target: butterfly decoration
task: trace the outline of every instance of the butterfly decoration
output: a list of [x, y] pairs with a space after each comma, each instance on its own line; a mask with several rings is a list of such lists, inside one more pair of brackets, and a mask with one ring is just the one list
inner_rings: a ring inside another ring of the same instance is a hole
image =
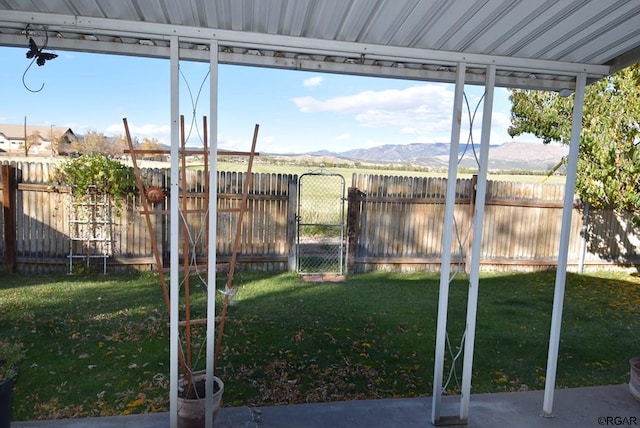
[[56, 58], [58, 55], [53, 53], [43, 52], [42, 49], [39, 49], [33, 38], [29, 38], [29, 50], [26, 54], [26, 58], [35, 58], [37, 66], [43, 66], [46, 61]]

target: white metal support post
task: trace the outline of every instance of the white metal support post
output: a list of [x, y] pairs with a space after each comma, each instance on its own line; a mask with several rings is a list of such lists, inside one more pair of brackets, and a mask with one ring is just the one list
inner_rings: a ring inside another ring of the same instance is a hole
[[209, 181], [208, 232], [208, 256], [207, 305], [206, 377], [205, 398], [205, 426], [211, 428], [214, 424], [213, 415], [214, 397], [215, 351], [215, 319], [216, 277], [217, 195], [217, 135], [218, 81], [218, 43], [214, 39], [210, 46], [210, 108], [209, 145]]
[[179, 225], [180, 221], [179, 210], [179, 124], [179, 52], [178, 37], [173, 36], [170, 40], [170, 100], [171, 122], [171, 146], [170, 153], [171, 159], [170, 182], [170, 294], [170, 428], [177, 428], [178, 420], [178, 369], [179, 361], [178, 357], [179, 347], [179, 309]]
[[472, 243], [471, 254], [471, 264], [468, 294], [465, 345], [463, 363], [463, 372], [461, 388], [460, 418], [463, 422], [468, 419], [475, 338], [477, 311], [479, 287], [480, 263], [482, 244], [482, 237], [484, 214], [489, 151], [496, 68], [493, 64], [487, 67], [482, 123], [481, 144], [478, 175], [473, 229], [475, 238]]
[[439, 292], [437, 327], [436, 336], [432, 404], [432, 423], [437, 424], [441, 417], [441, 408], [445, 350], [447, 326], [447, 319], [451, 261], [452, 236], [454, 221], [454, 214], [456, 190], [457, 170], [464, 90], [466, 66], [464, 63], [458, 63], [457, 68], [452, 123], [447, 187], [446, 194], [443, 236], [442, 257]]
[[568, 158], [562, 220], [560, 238], [557, 270], [556, 275], [550, 334], [543, 406], [543, 417], [552, 417], [552, 412], [557, 366], [565, 289], [568, 252], [575, 187], [583, 110], [586, 81], [586, 73], [577, 74], [574, 101], [570, 147]]

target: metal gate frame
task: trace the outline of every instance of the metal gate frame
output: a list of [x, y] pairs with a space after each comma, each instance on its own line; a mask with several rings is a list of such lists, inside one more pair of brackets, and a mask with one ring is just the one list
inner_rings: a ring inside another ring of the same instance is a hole
[[[308, 275], [319, 274], [332, 274], [343, 275], [345, 267], [345, 256], [346, 252], [345, 237], [345, 193], [346, 185], [345, 178], [341, 174], [328, 172], [308, 172], [300, 175], [298, 180], [297, 195], [298, 205], [296, 215], [296, 270], [298, 274]], [[314, 221], [307, 218], [308, 209], [306, 213], [303, 198], [303, 186], [304, 178], [312, 176], [339, 177], [342, 185], [341, 192], [339, 199], [339, 222], [331, 221], [330, 218], [325, 221]], [[320, 245], [325, 248], [337, 245], [337, 249], [332, 251], [338, 255], [334, 259], [326, 257], [326, 253], [306, 253], [303, 251], [304, 245], [300, 240], [304, 228], [318, 228], [319, 230], [338, 229], [339, 231], [337, 239], [328, 235], [324, 235], [324, 239]], [[325, 266], [320, 266], [319, 269], [314, 270], [315, 266], [308, 267], [304, 260], [305, 255], [315, 255], [326, 259], [326, 261], [318, 263]], [[331, 267], [336, 266], [337, 261], [337, 269], [332, 270], [328, 269], [322, 270], [323, 267]]]

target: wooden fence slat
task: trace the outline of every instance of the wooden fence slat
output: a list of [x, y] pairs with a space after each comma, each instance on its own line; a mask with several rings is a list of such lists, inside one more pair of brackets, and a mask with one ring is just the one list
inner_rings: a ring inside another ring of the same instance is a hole
[[15, 174], [15, 169], [9, 165], [2, 165], [1, 177], [3, 194], [2, 201], [3, 206], [2, 215], [2, 219], [4, 223], [4, 238], [2, 241], [4, 249], [4, 255], [6, 268], [11, 272], [15, 272], [16, 266], [16, 224], [15, 195], [16, 191]]

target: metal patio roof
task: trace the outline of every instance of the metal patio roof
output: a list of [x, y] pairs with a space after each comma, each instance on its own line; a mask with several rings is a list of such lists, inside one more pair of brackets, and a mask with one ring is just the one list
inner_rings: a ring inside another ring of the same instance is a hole
[[455, 66], [460, 61], [467, 65], [466, 83], [484, 84], [486, 65], [495, 64], [497, 69], [496, 84], [500, 86], [557, 90], [573, 88], [576, 73], [587, 72], [589, 82], [640, 61], [640, 1], [560, 0], [294, 0], [0, 0], [0, 45], [28, 47], [28, 35], [32, 35], [42, 46], [48, 33], [47, 50], [69, 50], [169, 58], [169, 37], [179, 36], [181, 59], [209, 62], [210, 40], [217, 40], [220, 52], [219, 62], [224, 63], [450, 82], [455, 81]]

